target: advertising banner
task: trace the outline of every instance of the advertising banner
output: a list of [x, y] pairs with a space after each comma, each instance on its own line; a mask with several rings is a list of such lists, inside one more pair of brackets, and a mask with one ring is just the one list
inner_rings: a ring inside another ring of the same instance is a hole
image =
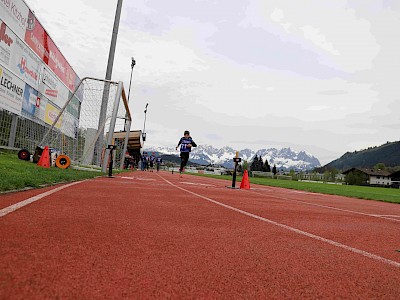
[[19, 37], [24, 38], [28, 20], [29, 9], [23, 0], [0, 0], [0, 9], [2, 12], [2, 16], [1, 14], [2, 19]]
[[37, 103], [35, 111], [35, 120], [40, 122], [37, 123], [44, 123], [45, 114], [46, 110], [46, 107], [48, 103], [48, 100], [40, 93], [38, 93], [38, 97], [39, 101], [37, 101]]
[[[77, 97], [73, 97], [70, 102], [68, 106], [67, 107], [67, 111], [76, 118], [79, 119], [80, 110], [80, 106], [81, 104]], [[72, 95], [72, 93], [70, 93], [70, 98]]]
[[[49, 103], [47, 103], [45, 111], [44, 122], [50, 125], [52, 125], [53, 124], [56, 118], [60, 112], [61, 111]], [[55, 126], [55, 127], [59, 129], [61, 128], [62, 120], [63, 116], [61, 116], [57, 122]]]
[[3, 64], [4, 66], [8, 66], [10, 62], [14, 47], [16, 39], [16, 35], [9, 29], [3, 21], [0, 21], [0, 60]]
[[68, 88], [69, 90], [74, 91], [76, 82], [77, 75], [66, 60], [42, 26], [37, 20], [35, 16], [29, 11], [29, 20], [28, 25], [25, 36], [25, 41], [35, 52], [50, 68], [60, 79]]
[[23, 97], [22, 108], [22, 115], [32, 120], [34, 120], [35, 115], [35, 111], [39, 103], [38, 100], [38, 91], [33, 88], [27, 84], [26, 83]]
[[39, 85], [40, 77], [40, 71], [42, 63], [35, 53], [21, 40], [17, 37], [9, 66], [10, 70], [16, 74], [32, 87], [33, 87], [37, 90]]
[[17, 115], [21, 115], [22, 103], [24, 93], [25, 83], [2, 66], [0, 64], [0, 108], [2, 108]]
[[43, 65], [42, 74], [42, 81], [39, 85], [39, 91], [43, 94], [50, 100], [54, 103], [61, 108], [63, 107], [68, 99], [70, 93], [67, 87], [55, 76], [53, 72], [51, 72], [47, 66]]

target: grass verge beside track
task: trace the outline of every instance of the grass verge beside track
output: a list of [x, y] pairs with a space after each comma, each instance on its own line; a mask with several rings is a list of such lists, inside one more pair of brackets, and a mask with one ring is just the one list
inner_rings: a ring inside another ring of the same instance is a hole
[[[327, 184], [323, 183], [303, 182], [287, 180], [283, 180], [263, 178], [250, 178], [250, 183], [268, 186], [271, 186], [312, 192], [326, 194], [343, 196], [371, 200], [375, 200], [400, 204], [400, 189], [360, 186]], [[230, 176], [209, 175], [190, 173], [185, 173], [192, 175], [216, 178], [232, 181], [232, 177]], [[241, 182], [242, 177], [238, 175], [237, 181]]]
[[28, 188], [35, 188], [64, 182], [68, 182], [93, 178], [104, 174], [103, 173], [88, 171], [75, 170], [70, 168], [63, 170], [55, 167], [49, 169], [40, 167], [35, 164], [28, 161], [23, 161], [18, 159], [16, 152], [4, 150], [0, 150], [0, 192], [3, 192]]

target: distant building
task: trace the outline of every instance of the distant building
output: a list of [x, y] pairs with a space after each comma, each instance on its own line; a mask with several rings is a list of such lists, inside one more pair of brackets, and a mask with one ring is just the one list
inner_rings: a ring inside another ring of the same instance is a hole
[[400, 172], [390, 172], [383, 170], [379, 170], [360, 168], [352, 168], [342, 173], [346, 176], [346, 182], [350, 184], [361, 185], [381, 186], [394, 187], [399, 187], [400, 179]]

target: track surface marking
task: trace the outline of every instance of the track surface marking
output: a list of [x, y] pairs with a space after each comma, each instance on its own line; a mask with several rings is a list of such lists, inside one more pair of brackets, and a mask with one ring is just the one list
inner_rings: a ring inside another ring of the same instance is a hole
[[[226, 189], [227, 181], [184, 175], [182, 179], [176, 174], [160, 172], [165, 181], [152, 172], [133, 172], [110, 178], [97, 178], [58, 191], [0, 218], [0, 299], [166, 299], [186, 298], [219, 299], [313, 299], [318, 298], [397, 299], [400, 292], [400, 273], [397, 265], [400, 261], [400, 227], [398, 222], [369, 215], [400, 216], [400, 206], [386, 203], [312, 194], [295, 193], [282, 189], [269, 188], [264, 194], [263, 186], [254, 186], [258, 192]], [[14, 204], [40, 194], [30, 191], [14, 194]], [[9, 195], [0, 195], [0, 207], [7, 207], [11, 200]], [[318, 206], [288, 200], [290, 199], [322, 205]], [[343, 210], [328, 209], [321, 206], [332, 206]], [[333, 241], [339, 245], [333, 246], [326, 241]], [[354, 253], [351, 249], [359, 249], [362, 253]], [[350, 211], [356, 211], [366, 214], [355, 214]], [[373, 257], [364, 256], [368, 251]], [[233, 207], [235, 211], [224, 206]]]
[[320, 241], [327, 243], [336, 247], [344, 249], [364, 256], [395, 267], [400, 269], [400, 262], [396, 262], [368, 252], [345, 245], [313, 234], [276, 222], [259, 216], [242, 210], [219, 202], [181, 187], [178, 186], [172, 183], [161, 176], [159, 177], [176, 188], [191, 194], [205, 200], [247, 216], [277, 226], [314, 239]]
[[[363, 215], [373, 217], [379, 218], [400, 222], [400, 220], [394, 219], [395, 218], [399, 218], [400, 216], [388, 215], [381, 215], [371, 214], [359, 212], [352, 210], [339, 208], [331, 206], [323, 205], [314, 203], [310, 203], [310, 202], [293, 199], [276, 196], [271, 196], [274, 198], [291, 201], [294, 201], [308, 205], [310, 205], [317, 206], [329, 209], [337, 210], [350, 213]], [[263, 195], [265, 195], [260, 193], [252, 191], [253, 193], [257, 193]]]
[[78, 182], [75, 182], [57, 187], [52, 189], [48, 191], [32, 197], [17, 203], [9, 206], [2, 209], [0, 209], [0, 218], [25, 206], [42, 199], [43, 198], [53, 194], [66, 188], [68, 188], [77, 184], [81, 183], [82, 181]]

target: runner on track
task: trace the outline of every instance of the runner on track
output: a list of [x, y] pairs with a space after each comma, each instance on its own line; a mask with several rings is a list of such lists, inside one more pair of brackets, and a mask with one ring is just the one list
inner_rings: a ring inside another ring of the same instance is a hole
[[185, 131], [183, 136], [179, 141], [178, 145], [176, 147], [176, 151], [180, 145], [180, 155], [181, 161], [180, 170], [179, 168], [180, 174], [184, 173], [184, 168], [186, 165], [188, 161], [190, 152], [192, 147], [197, 147], [196, 143], [193, 140], [190, 135], [190, 131]]

